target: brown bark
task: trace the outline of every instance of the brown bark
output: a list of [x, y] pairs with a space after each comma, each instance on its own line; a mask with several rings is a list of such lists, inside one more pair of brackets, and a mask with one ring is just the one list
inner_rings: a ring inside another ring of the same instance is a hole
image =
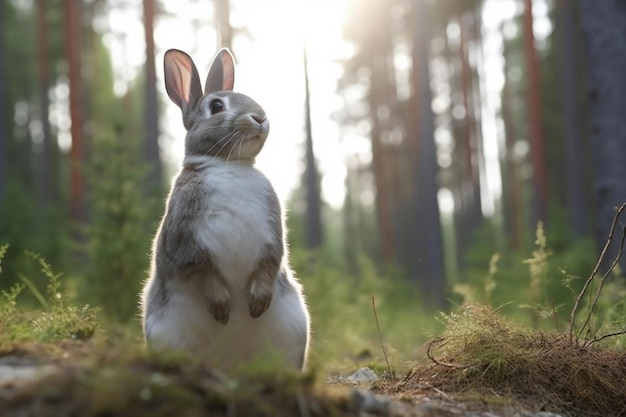
[[523, 22], [524, 28], [524, 47], [528, 79], [528, 113], [530, 142], [531, 162], [533, 169], [534, 204], [533, 217], [533, 222], [547, 221], [547, 204], [548, 194], [546, 176], [544, 142], [542, 128], [542, 122], [541, 83], [539, 63], [535, 47], [535, 41], [533, 29], [532, 0], [524, 0], [525, 9]]
[[413, 139], [416, 145], [415, 176], [415, 185], [419, 203], [416, 208], [412, 226], [413, 236], [414, 263], [409, 266], [412, 274], [425, 294], [425, 299], [434, 306], [443, 306], [445, 302], [444, 298], [445, 278], [443, 248], [443, 243], [438, 202], [438, 169], [434, 136], [434, 117], [431, 105], [432, 97], [428, 59], [428, 50], [431, 39], [428, 24], [428, 8], [423, 0], [412, 1], [414, 26], [413, 41], [413, 67], [412, 71], [413, 97], [416, 112], [415, 117], [419, 119], [416, 135]]
[[70, 155], [70, 196], [71, 218], [77, 222], [85, 221], [84, 182], [82, 167], [84, 160], [84, 134], [83, 129], [84, 121], [82, 91], [81, 62], [81, 34], [80, 25], [81, 1], [64, 1], [65, 27], [65, 50], [68, 69], [72, 145]]
[[566, 179], [567, 203], [571, 227], [576, 237], [581, 238], [587, 234], [587, 208], [585, 196], [585, 183], [584, 179], [585, 167], [583, 156], [584, 150], [582, 133], [581, 112], [578, 94], [579, 90], [577, 76], [576, 36], [577, 36], [574, 8], [572, 0], [559, 0], [557, 12], [559, 41], [558, 45], [560, 62], [561, 94], [564, 120]]
[[44, 206], [48, 206], [54, 203], [58, 198], [58, 182], [57, 178], [58, 168], [58, 148], [52, 135], [49, 119], [49, 107], [50, 103], [48, 92], [50, 85], [49, 53], [48, 36], [48, 27], [46, 16], [47, 0], [37, 0], [37, 34], [38, 56], [38, 68], [40, 108], [40, 116], [42, 125], [43, 141], [43, 152], [39, 174], [42, 202]]
[[154, 34], [154, 23], [155, 9], [154, 0], [144, 0], [143, 5], [144, 27], [144, 34], [146, 45], [146, 61], [145, 66], [146, 74], [144, 104], [145, 108], [144, 119], [145, 136], [144, 141], [144, 151], [145, 157], [149, 165], [148, 179], [148, 189], [151, 191], [161, 192], [163, 178], [159, 144], [159, 126], [158, 103], [156, 85], [155, 53]]

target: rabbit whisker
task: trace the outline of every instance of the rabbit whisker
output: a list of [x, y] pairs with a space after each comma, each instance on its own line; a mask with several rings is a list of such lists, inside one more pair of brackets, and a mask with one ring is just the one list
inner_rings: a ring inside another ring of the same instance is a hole
[[[240, 134], [241, 135], [239, 135], [233, 139], [233, 142], [239, 142], [239, 147], [237, 161], [237, 165], [239, 165], [239, 161], [241, 157], [241, 144], [243, 141], [244, 136]], [[235, 146], [234, 146], [230, 148], [230, 152], [228, 153], [228, 157], [226, 158], [226, 162], [230, 162], [230, 159], [235, 149]]]
[[229, 124], [227, 124], [216, 126], [205, 126], [204, 125], [203, 130], [209, 130], [226, 129], [230, 129], [234, 127], [236, 125], [233, 123]]
[[213, 149], [214, 149], [218, 146], [221, 146], [220, 147], [217, 153], [219, 154], [228, 144], [230, 140], [235, 134], [237, 132], [231, 132], [225, 136], [221, 138], [207, 150], [205, 154], [209, 155]]
[[245, 139], [245, 136], [242, 134], [239, 139], [238, 144], [238, 166], [240, 163], [241, 159], [241, 155], [242, 145]]

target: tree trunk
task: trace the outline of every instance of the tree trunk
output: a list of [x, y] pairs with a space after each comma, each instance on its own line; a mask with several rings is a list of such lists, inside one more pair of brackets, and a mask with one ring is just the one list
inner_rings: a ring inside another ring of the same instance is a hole
[[416, 177], [415, 181], [417, 194], [420, 202], [416, 210], [414, 222], [415, 262], [412, 266], [414, 277], [420, 283], [426, 299], [439, 307], [444, 304], [444, 296], [445, 276], [444, 267], [443, 244], [438, 203], [438, 182], [437, 177], [438, 169], [434, 136], [434, 117], [431, 105], [432, 101], [430, 83], [428, 46], [430, 40], [428, 26], [427, 7], [422, 0], [415, 0], [413, 4], [414, 10], [413, 59], [413, 80], [414, 86], [413, 93], [416, 104], [418, 123], [417, 142]]
[[305, 241], [307, 249], [315, 249], [321, 247], [322, 241], [321, 205], [319, 176], [313, 146], [313, 142], [311, 124], [310, 94], [306, 48], [304, 54], [305, 97], [305, 127], [306, 131], [305, 152], [306, 163], [305, 172], [306, 200], [306, 234]]
[[570, 220], [571, 228], [577, 238], [585, 237], [587, 230], [587, 212], [585, 198], [585, 193], [583, 151], [581, 115], [578, 97], [579, 90], [576, 75], [577, 64], [575, 49], [576, 27], [572, 0], [559, 0], [557, 11], [557, 20], [559, 32], [559, 55], [560, 63], [561, 95], [563, 108], [566, 178], [566, 198]]
[[532, 219], [535, 227], [538, 221], [547, 221], [547, 202], [548, 196], [545, 166], [545, 157], [542, 126], [541, 83], [539, 61], [536, 52], [534, 41], [532, 6], [532, 0], [524, 0], [525, 5], [523, 22], [524, 28], [524, 48], [526, 60], [528, 81], [528, 114], [530, 141], [531, 162], [533, 170], [533, 187], [534, 191]]
[[[7, 115], [8, 93], [5, 81], [0, 83], [0, 202], [2, 201], [7, 188], [8, 168], [9, 134], [9, 124]], [[0, 18], [0, 80], [6, 80], [5, 69], [5, 52], [6, 48], [4, 40], [4, 29], [1, 25], [2, 21]], [[2, 15], [4, 10], [7, 6], [5, 2], [0, 2], [0, 15]]]
[[503, 50], [505, 81], [502, 89], [501, 102], [501, 115], [505, 131], [505, 149], [501, 160], [502, 182], [502, 194], [503, 214], [505, 231], [508, 238], [509, 247], [516, 251], [522, 248], [524, 224], [524, 216], [522, 192], [522, 182], [519, 171], [518, 163], [516, 160], [514, 147], [517, 141], [517, 131], [511, 107], [512, 98], [510, 81], [507, 75], [511, 66], [510, 62], [511, 60], [509, 43], [505, 41]]
[[50, 102], [48, 94], [50, 87], [49, 54], [48, 41], [48, 25], [46, 19], [47, 0], [37, 0], [37, 21], [38, 65], [40, 109], [40, 117], [42, 125], [43, 141], [43, 152], [39, 174], [41, 193], [41, 199], [44, 206], [49, 207], [53, 205], [57, 202], [59, 197], [58, 182], [58, 147], [52, 134], [49, 119], [49, 110]]
[[[609, 230], [617, 207], [626, 201], [626, 118], [624, 112], [626, 108], [626, 11], [623, 0], [579, 0], [587, 62], [586, 74], [590, 116], [590, 133], [594, 192], [595, 196], [595, 231], [599, 247], [603, 246], [609, 234]], [[605, 269], [615, 258], [619, 249], [618, 244], [622, 232], [618, 230], [618, 236], [615, 236], [605, 258]], [[626, 270], [626, 256], [622, 256], [620, 264], [623, 271]]]
[[379, 108], [385, 107], [388, 90], [387, 85], [389, 78], [386, 51], [387, 32], [383, 30], [380, 40], [373, 45], [368, 64], [371, 72], [371, 85], [367, 98], [370, 111], [371, 129], [370, 133], [372, 157], [372, 169], [376, 191], [375, 202], [381, 252], [383, 264], [388, 266], [396, 259], [395, 255], [393, 221], [393, 199], [390, 185], [392, 173], [389, 162], [390, 157], [389, 152], [382, 139], [384, 127], [378, 113]]
[[344, 252], [346, 261], [346, 265], [351, 277], [355, 277], [359, 274], [358, 257], [360, 251], [359, 242], [360, 242], [357, 207], [355, 207], [354, 198], [355, 200], [353, 182], [356, 174], [354, 169], [348, 166], [345, 182], [345, 190], [344, 203], [342, 209], [344, 230]]
[[81, 30], [80, 24], [81, 8], [81, 1], [65, 1], [64, 5], [65, 19], [65, 38], [66, 58], [68, 66], [69, 92], [72, 143], [70, 155], [70, 183], [71, 219], [76, 222], [83, 222], [86, 216], [85, 209], [84, 192], [85, 188], [82, 167], [84, 160], [84, 133], [83, 128], [84, 124], [81, 65]]
[[159, 125], [158, 102], [156, 84], [155, 56], [154, 31], [154, 19], [155, 13], [154, 4], [154, 0], [143, 0], [144, 30], [144, 34], [146, 45], [146, 62], [145, 64], [146, 72], [144, 104], [145, 108], [144, 119], [145, 136], [144, 141], [144, 154], [149, 166], [149, 170], [147, 178], [149, 192], [161, 193], [162, 189], [163, 177], [162, 167], [159, 144]]
[[478, 228], [482, 215], [480, 181], [479, 165], [480, 153], [479, 139], [476, 135], [476, 131], [475, 109], [473, 100], [474, 96], [472, 86], [472, 70], [469, 60], [469, 32], [467, 18], [474, 14], [463, 14], [459, 16], [460, 34], [460, 39], [459, 52], [461, 64], [461, 89], [465, 111], [463, 131], [463, 140], [466, 151], [465, 160], [465, 173], [464, 177], [468, 182], [468, 191], [471, 191], [468, 196], [467, 205], [467, 217], [468, 234], [470, 234]]

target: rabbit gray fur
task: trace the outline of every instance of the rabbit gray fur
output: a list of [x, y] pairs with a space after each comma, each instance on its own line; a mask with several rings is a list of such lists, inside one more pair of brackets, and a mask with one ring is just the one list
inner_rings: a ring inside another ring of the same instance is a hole
[[232, 91], [234, 80], [234, 62], [229, 50], [221, 49], [213, 61], [203, 94], [196, 66], [186, 53], [176, 50], [168, 50], [164, 59], [166, 89], [171, 99], [181, 108], [186, 132], [184, 164], [175, 180], [167, 201], [165, 214], [154, 241], [150, 276], [144, 288], [142, 300], [143, 326], [146, 342], [152, 348], [185, 350], [218, 369], [228, 370], [254, 360], [271, 360], [289, 368], [304, 369], [309, 339], [309, 316], [300, 285], [289, 268], [283, 231], [284, 221], [278, 197], [268, 179], [254, 167], [254, 159], [263, 146], [269, 131], [269, 122], [261, 106], [247, 96]]

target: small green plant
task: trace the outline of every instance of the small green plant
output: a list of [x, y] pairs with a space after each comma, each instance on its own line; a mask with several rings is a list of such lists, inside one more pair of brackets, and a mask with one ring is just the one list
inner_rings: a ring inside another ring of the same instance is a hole
[[115, 321], [127, 322], [133, 320], [137, 313], [137, 295], [140, 291], [142, 283], [148, 275], [150, 243], [156, 229], [156, 223], [161, 214], [155, 212], [157, 206], [161, 210], [160, 197], [146, 187], [146, 178], [147, 166], [142, 160], [139, 148], [140, 143], [130, 138], [121, 128], [114, 134], [101, 134], [94, 143], [95, 155], [87, 171], [90, 188], [88, 196], [91, 220], [85, 230], [88, 238], [86, 245], [82, 248], [88, 261], [82, 263], [85, 267], [82, 272], [86, 279], [80, 281], [79, 289], [82, 296], [91, 303], [102, 307], [104, 316]]
[[[99, 327], [96, 309], [87, 305], [83, 307], [77, 307], [70, 302], [68, 293], [64, 289], [61, 283], [61, 274], [54, 272], [49, 264], [40, 255], [27, 251], [27, 256], [40, 267], [40, 271], [48, 281], [44, 294], [31, 280], [22, 274], [17, 275], [22, 282], [14, 285], [7, 291], [3, 291], [4, 303], [0, 309], [0, 345], [29, 340], [44, 342], [51, 342], [67, 339], [85, 340], [91, 338]], [[25, 312], [20, 310], [17, 299], [27, 287], [40, 304], [42, 310]], [[0, 262], [7, 249], [7, 245], [0, 246]]]
[[535, 247], [530, 257], [522, 262], [529, 267], [529, 283], [527, 293], [528, 302], [519, 306], [530, 310], [533, 327], [538, 328], [540, 320], [556, 317], [558, 309], [563, 305], [556, 306], [550, 296], [549, 291], [550, 278], [549, 273], [549, 260], [552, 254], [547, 247], [547, 240], [542, 222], [539, 222], [536, 229]]
[[[453, 298], [459, 305], [477, 303], [497, 307], [503, 314], [536, 328], [564, 328], [567, 322], [567, 313], [574, 304], [574, 300], [582, 285], [578, 275], [593, 268], [593, 260], [590, 256], [593, 252], [593, 246], [589, 240], [574, 241], [565, 246], [556, 236], [547, 234], [541, 222], [536, 227], [534, 244], [529, 250], [530, 254], [504, 252], [492, 254], [490, 260], [485, 259], [483, 254], [475, 253], [472, 259], [476, 266], [470, 269], [468, 280], [452, 286]], [[488, 272], [484, 270], [488, 260]]]
[[478, 302], [490, 305], [493, 305], [493, 293], [497, 286], [497, 282], [495, 276], [498, 270], [498, 263], [500, 259], [500, 253], [495, 253], [490, 259], [488, 272], [485, 276], [481, 286], [480, 283], [474, 286], [467, 283], [458, 283], [453, 286], [452, 291], [462, 297], [465, 303], [476, 303]]

